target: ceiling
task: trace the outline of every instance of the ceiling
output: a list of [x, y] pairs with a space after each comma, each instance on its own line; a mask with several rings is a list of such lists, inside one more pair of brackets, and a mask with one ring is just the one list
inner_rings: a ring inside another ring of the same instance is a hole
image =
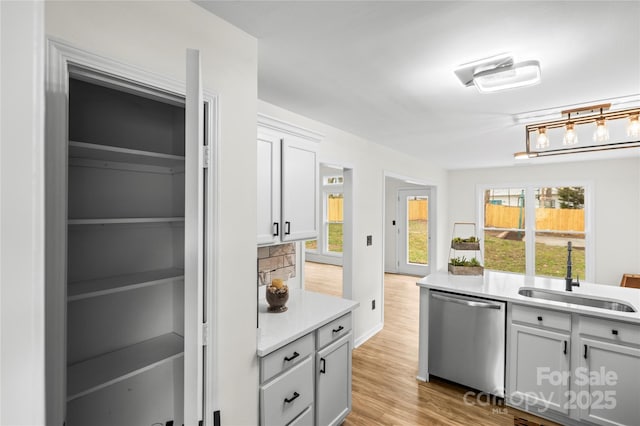
[[[524, 150], [524, 124], [514, 121], [517, 114], [546, 109], [588, 104], [619, 97], [632, 96], [640, 100], [640, 1], [372, 1], [205, 1], [198, 4], [257, 38], [259, 53], [258, 91], [262, 100], [411, 155], [431, 160], [448, 169], [514, 165], [513, 153]], [[458, 65], [505, 52], [512, 52], [517, 62], [531, 59], [540, 60], [543, 80], [539, 85], [482, 95], [473, 87], [464, 87], [453, 72]], [[583, 156], [558, 156], [556, 161], [591, 158], [602, 154], [590, 153]], [[638, 155], [638, 149], [626, 149], [607, 156]], [[540, 158], [528, 162], [554, 161]]]

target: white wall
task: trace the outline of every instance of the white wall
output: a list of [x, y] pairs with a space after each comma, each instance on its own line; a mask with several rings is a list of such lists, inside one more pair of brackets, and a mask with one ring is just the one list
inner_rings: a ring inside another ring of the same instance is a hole
[[185, 75], [185, 49], [196, 48], [201, 50], [203, 86], [219, 95], [219, 213], [220, 231], [217, 237], [219, 270], [215, 271], [218, 287], [218, 316], [214, 321], [218, 331], [219, 405], [222, 423], [229, 425], [249, 425], [257, 423], [258, 407], [258, 370], [256, 354], [256, 233], [255, 198], [245, 194], [256, 194], [255, 155], [257, 80], [257, 43], [255, 39], [189, 1], [153, 2], [46, 2], [45, 26], [47, 34], [68, 42], [79, 48], [152, 71], [184, 82]]
[[640, 158], [628, 158], [627, 159], [592, 161], [542, 165], [525, 165], [511, 167], [454, 171], [449, 171], [449, 199], [448, 208], [450, 215], [446, 224], [450, 232], [455, 221], [477, 221], [477, 186], [487, 184], [516, 185], [526, 183], [538, 183], [542, 185], [551, 186], [571, 182], [591, 183], [592, 187], [591, 197], [594, 204], [593, 217], [586, 219], [591, 220], [594, 240], [594, 275], [591, 281], [604, 284], [619, 285], [623, 273], [640, 273], [640, 221], [638, 221], [638, 212], [640, 208]]
[[[260, 100], [258, 106], [259, 112], [299, 126], [319, 132], [326, 135], [320, 144], [319, 157], [320, 162], [330, 164], [347, 165], [353, 169], [354, 183], [354, 230], [353, 283], [352, 298], [360, 303], [360, 307], [355, 312], [355, 344], [360, 344], [378, 330], [384, 324], [381, 306], [383, 284], [384, 258], [384, 233], [383, 218], [384, 214], [385, 172], [408, 177], [437, 186], [439, 190], [438, 197], [446, 196], [446, 172], [428, 160], [408, 156], [327, 125], [299, 115]], [[438, 215], [445, 218], [446, 198], [438, 206]], [[373, 246], [366, 247], [366, 235], [373, 235]], [[439, 243], [439, 251], [446, 249], [446, 242]], [[375, 298], [377, 310], [371, 310], [371, 302]], [[447, 234], [438, 229], [438, 236]], [[437, 222], [446, 225], [446, 220]], [[419, 294], [416, 287], [416, 299]]]
[[44, 132], [43, 76], [42, 71], [44, 56], [43, 19], [44, 7], [42, 2], [1, 2], [0, 3], [0, 94], [0, 237], [0, 425], [43, 425], [45, 420], [44, 329]]

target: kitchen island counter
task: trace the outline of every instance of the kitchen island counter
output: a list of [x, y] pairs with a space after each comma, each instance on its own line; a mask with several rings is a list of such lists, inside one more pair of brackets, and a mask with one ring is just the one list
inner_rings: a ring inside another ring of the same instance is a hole
[[[548, 308], [605, 318], [640, 324], [640, 290], [637, 289], [583, 282], [571, 292], [566, 292], [564, 279], [543, 277], [534, 277], [517, 274], [492, 271], [485, 271], [483, 276], [469, 276], [453, 275], [443, 271], [422, 278], [416, 284], [425, 290], [433, 289], [503, 301]], [[636, 312], [623, 312], [594, 307], [522, 296], [518, 292], [522, 287], [553, 291], [578, 296], [587, 296], [605, 300], [620, 301], [633, 306]]]

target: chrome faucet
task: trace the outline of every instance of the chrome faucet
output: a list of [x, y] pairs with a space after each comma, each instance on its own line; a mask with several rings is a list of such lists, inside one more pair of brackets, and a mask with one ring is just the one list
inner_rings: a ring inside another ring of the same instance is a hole
[[579, 276], [577, 277], [577, 281], [574, 282], [572, 276], [572, 261], [571, 257], [572, 247], [572, 242], [570, 240], [567, 247], [568, 252], [567, 261], [567, 271], [565, 279], [565, 291], [572, 291], [572, 286], [579, 286], [580, 284], [579, 280]]

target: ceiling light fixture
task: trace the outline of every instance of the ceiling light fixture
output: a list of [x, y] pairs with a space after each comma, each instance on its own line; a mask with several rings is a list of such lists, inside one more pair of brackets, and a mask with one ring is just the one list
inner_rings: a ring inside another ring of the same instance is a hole
[[626, 130], [627, 136], [632, 137], [640, 137], [640, 116], [639, 112], [634, 114], [630, 114], [629, 117], [629, 123]]
[[[610, 111], [611, 103], [569, 109], [562, 111], [563, 119], [538, 123], [532, 123], [525, 126], [526, 138], [526, 151], [514, 153], [514, 158], [518, 159], [609, 150], [640, 147], [640, 107]], [[605, 123], [621, 119], [629, 120], [626, 130], [627, 138], [634, 138], [626, 141], [623, 135], [615, 135], [621, 139], [616, 142], [609, 142], [610, 135]], [[593, 137], [595, 144], [587, 146], [578, 146], [577, 126], [596, 124], [596, 130]], [[549, 129], [561, 129], [566, 128], [562, 141], [564, 147], [547, 149], [552, 145], [549, 135]], [[531, 135], [537, 133], [535, 152], [531, 148]]]
[[542, 127], [538, 128], [538, 135], [536, 143], [536, 149], [544, 149], [549, 147], [549, 139], [546, 133], [546, 127]]
[[563, 139], [563, 145], [568, 146], [574, 145], [578, 143], [578, 139], [577, 135], [575, 131], [575, 123], [571, 121], [570, 112], [568, 115], [568, 120], [565, 126], [566, 130]]
[[593, 142], [607, 142], [610, 137], [609, 132], [605, 124], [605, 119], [602, 115], [602, 107], [600, 110], [600, 116], [596, 120], [596, 129], [593, 135]]
[[507, 53], [464, 64], [459, 66], [455, 71], [455, 73], [466, 88], [474, 84], [480, 93], [488, 93], [515, 88], [528, 86], [536, 84], [541, 81], [541, 76], [540, 65], [538, 61], [532, 60], [515, 63], [513, 57]]

